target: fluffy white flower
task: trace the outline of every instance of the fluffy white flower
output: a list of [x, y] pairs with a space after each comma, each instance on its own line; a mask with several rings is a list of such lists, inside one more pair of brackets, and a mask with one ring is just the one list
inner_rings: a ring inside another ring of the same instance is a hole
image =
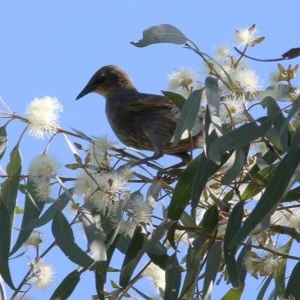
[[248, 28], [244, 28], [237, 30], [236, 29], [235, 35], [236, 41], [240, 44], [245, 46], [246, 45], [251, 44], [251, 42], [255, 39], [255, 35], [256, 35], [258, 31], [257, 31], [256, 27], [251, 27], [250, 29]]
[[55, 156], [47, 154], [43, 154], [34, 158], [31, 162], [29, 168], [29, 176], [35, 180], [35, 181], [39, 181], [40, 178], [50, 178], [55, 174], [56, 174], [58, 169], [60, 165], [57, 160]]
[[34, 276], [33, 278], [36, 288], [40, 290], [44, 290], [45, 289], [52, 283], [54, 275], [54, 271], [53, 266], [48, 264], [44, 262], [38, 262], [34, 267]]
[[153, 282], [156, 288], [160, 288], [164, 290], [165, 288], [165, 271], [153, 263], [150, 263], [149, 265], [144, 272], [143, 275], [149, 277]]
[[168, 85], [171, 90], [176, 91], [179, 89], [184, 89], [188, 91], [189, 91], [189, 87], [191, 84], [196, 82], [197, 78], [197, 77], [196, 73], [189, 69], [185, 68], [181, 68], [168, 75]]
[[233, 96], [232, 96], [225, 98], [221, 104], [220, 109], [220, 113], [221, 121], [224, 123], [237, 123], [245, 119], [244, 116], [243, 112], [245, 107], [245, 101], [243, 97], [239, 97], [237, 98]]
[[56, 133], [58, 127], [59, 121], [59, 113], [63, 110], [62, 106], [58, 100], [54, 97], [47, 96], [43, 98], [35, 98], [28, 106], [25, 114], [29, 122], [29, 134], [38, 138], [43, 138], [45, 133], [47, 133], [51, 135]]
[[143, 201], [143, 197], [141, 193], [139, 192], [135, 192], [130, 195], [130, 199], [128, 200], [127, 207], [130, 213], [129, 214], [132, 219], [137, 223], [150, 223], [152, 216], [153, 208], [150, 203], [151, 202], [145, 201]]
[[56, 174], [59, 167], [59, 163], [54, 156], [47, 154], [42, 154], [33, 159], [30, 164], [29, 169], [29, 176], [35, 185], [35, 191], [40, 200], [44, 201], [48, 201], [49, 199], [51, 188], [51, 177]]

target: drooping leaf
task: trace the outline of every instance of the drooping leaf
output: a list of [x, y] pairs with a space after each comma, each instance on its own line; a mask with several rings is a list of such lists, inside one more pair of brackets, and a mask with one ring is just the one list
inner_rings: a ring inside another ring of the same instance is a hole
[[201, 221], [201, 225], [203, 229], [203, 231], [207, 233], [211, 233], [216, 229], [219, 219], [218, 209], [217, 205], [213, 205], [207, 209]]
[[174, 92], [168, 91], [162, 91], [163, 95], [170, 99], [171, 100], [172, 100], [175, 105], [181, 110], [184, 105], [186, 101], [186, 99], [180, 94]]
[[143, 233], [141, 226], [137, 226], [136, 228], [130, 244], [126, 253], [125, 258], [123, 262], [121, 271], [120, 276], [120, 283], [119, 281], [120, 286], [125, 287], [126, 287], [131, 278], [132, 275], [135, 269], [141, 258], [145, 252], [143, 248], [143, 246], [145, 239], [145, 233]]
[[300, 299], [300, 287], [299, 283], [300, 271], [300, 262], [298, 262], [294, 267], [292, 271], [289, 279], [287, 285], [284, 298], [289, 299], [289, 298], [293, 299]]
[[80, 272], [79, 274], [78, 270], [74, 270], [66, 276], [63, 280], [55, 290], [50, 299], [59, 300], [68, 299], [76, 287], [80, 280]]
[[241, 285], [237, 288], [233, 288], [228, 291], [221, 299], [222, 300], [240, 300], [244, 289], [244, 285]]
[[210, 248], [208, 252], [207, 257], [206, 265], [204, 273], [205, 274], [203, 283], [203, 287], [202, 291], [203, 293], [204, 299], [210, 299], [210, 297], [211, 289], [214, 284], [216, 278], [219, 271], [221, 261], [222, 253], [222, 243], [220, 242], [214, 242], [212, 246]]
[[240, 127], [229, 132], [218, 138], [212, 142], [209, 148], [208, 157], [217, 163], [221, 162], [220, 161], [221, 154], [227, 151], [234, 149], [238, 147], [249, 145], [254, 140], [264, 136], [268, 131], [270, 129], [274, 119], [267, 117], [262, 117], [256, 121], [245, 124]]
[[240, 288], [241, 282], [239, 276], [238, 266], [235, 257], [237, 247], [230, 247], [231, 240], [237, 230], [241, 227], [242, 221], [243, 216], [244, 202], [238, 202], [234, 207], [230, 215], [226, 229], [225, 233], [224, 242], [224, 258], [229, 278], [231, 283], [234, 288]]
[[274, 211], [278, 205], [284, 198], [288, 192], [295, 181], [299, 178], [300, 150], [299, 146], [300, 140], [300, 134], [298, 131], [294, 136], [292, 142], [291, 148], [287, 154], [279, 163], [273, 176], [266, 187], [265, 191], [262, 196], [260, 200], [257, 204], [244, 223], [241, 229], [236, 232], [231, 242], [231, 246], [235, 245], [244, 239], [254, 228], [257, 225], [261, 222], [268, 219]]
[[10, 154], [10, 160], [7, 166], [6, 171], [8, 176], [6, 180], [1, 184], [0, 205], [0, 218], [1, 222], [0, 231], [0, 272], [3, 278], [8, 285], [14, 290], [14, 287], [10, 273], [9, 266], [9, 252], [11, 244], [11, 238], [14, 215], [19, 185], [20, 181], [21, 167], [22, 162], [20, 152], [18, 146], [15, 146]]
[[179, 30], [175, 27], [169, 24], [163, 24], [156, 26], [152, 26], [148, 28], [143, 31], [143, 38], [140, 40], [136, 42], [131, 42], [131, 44], [137, 47], [145, 47], [152, 44], [163, 43], [184, 44], [187, 42], [187, 37]]
[[54, 216], [59, 209], [61, 211], [66, 207], [70, 200], [69, 195], [73, 195], [73, 188], [72, 188], [68, 190], [68, 193], [62, 193], [56, 201], [50, 205], [50, 207], [38, 218], [32, 218], [31, 222], [26, 226], [26, 228], [31, 229], [40, 227], [44, 225], [53, 220]]
[[[240, 175], [246, 163], [250, 145], [247, 145], [243, 147], [237, 147], [233, 153], [234, 157], [233, 158], [234, 160], [231, 166], [229, 166], [229, 169], [225, 171], [225, 173], [222, 179], [222, 184], [227, 185], [228, 185]], [[232, 158], [229, 158], [229, 162], [230, 160]]]
[[176, 127], [174, 135], [174, 144], [176, 144], [181, 140], [184, 133], [186, 131], [192, 135], [190, 136], [193, 136], [198, 133], [202, 130], [201, 125], [200, 123], [200, 125], [197, 133], [193, 134], [192, 130], [198, 117], [201, 98], [203, 90], [195, 90], [190, 94], [183, 107], [180, 113], [180, 114]]
[[275, 138], [277, 137], [279, 141], [276, 146], [276, 143], [276, 142], [271, 139], [269, 139], [272, 144], [274, 145], [279, 149], [281, 149], [285, 151], [287, 150], [289, 137], [289, 132], [287, 127], [289, 123], [288, 123], [276, 101], [271, 97], [265, 97], [261, 103], [263, 107], [267, 107], [267, 112], [269, 117], [273, 117], [274, 121], [274, 132], [275, 130], [277, 136]]
[[205, 79], [205, 90], [206, 94], [208, 111], [210, 116], [211, 121], [218, 136], [221, 136], [223, 131], [220, 116], [220, 104], [221, 100], [219, 87], [217, 79], [213, 77], [209, 76]]
[[203, 154], [197, 157], [191, 162], [183, 173], [176, 185], [171, 201], [168, 208], [167, 217], [173, 220], [178, 220], [186, 207], [191, 198], [192, 193], [195, 180], [196, 172], [199, 163], [203, 158]]
[[174, 254], [170, 256], [166, 262], [166, 286], [164, 296], [164, 300], [169, 300], [178, 299], [179, 290], [180, 290], [182, 268], [178, 262], [177, 257], [175, 252]]
[[27, 227], [30, 222], [38, 217], [41, 213], [45, 204], [45, 202], [39, 200], [38, 196], [36, 192], [36, 187], [33, 181], [29, 179], [27, 182], [26, 189], [25, 194], [26, 192], [25, 203], [24, 212], [21, 227], [21, 229], [16, 242], [12, 250], [11, 251], [10, 256], [11, 256], [20, 249], [20, 248], [30, 235], [32, 233], [33, 229], [32, 227]]
[[9, 254], [11, 238], [11, 235], [9, 234], [10, 230], [10, 225], [11, 221], [10, 214], [7, 208], [1, 200], [0, 203], [0, 218], [1, 222], [0, 231], [0, 273], [4, 281], [13, 289], [15, 289], [11, 276], [10, 272], [9, 263]]
[[7, 145], [8, 140], [6, 130], [6, 125], [5, 125], [1, 127], [0, 128], [0, 160], [1, 160], [5, 152]]
[[201, 270], [201, 266], [203, 261], [203, 257], [205, 256], [210, 245], [209, 239], [204, 236], [200, 235], [195, 237], [195, 238], [191, 245], [189, 246], [186, 259], [186, 273], [183, 284], [181, 292], [179, 299], [192, 299], [195, 294], [195, 290], [198, 282], [198, 277]]
[[92, 215], [91, 211], [91, 207], [90, 203], [85, 203], [80, 207], [81, 219], [82, 223], [88, 243], [92, 256], [95, 261], [106, 261], [107, 257], [105, 241], [105, 236], [101, 227], [101, 222], [100, 215]]
[[[276, 272], [273, 274], [275, 282], [275, 288], [276, 296], [280, 298], [280, 297], [284, 297], [285, 293], [286, 279], [286, 271], [287, 259], [281, 259], [276, 269]], [[291, 247], [293, 243], [293, 239], [291, 238], [286, 244], [282, 246], [278, 249], [276, 250], [287, 255], [290, 253]]]
[[221, 161], [221, 165], [217, 165], [216, 163], [209, 159], [202, 153], [200, 156], [200, 160], [198, 161], [198, 165], [196, 170], [194, 186], [193, 185], [191, 204], [192, 208], [192, 212], [194, 212], [198, 206], [198, 204], [199, 200], [204, 188], [205, 188], [208, 180], [221, 166], [225, 164], [230, 155], [230, 154], [226, 153], [222, 156]]
[[92, 265], [94, 261], [91, 257], [87, 255], [85, 251], [84, 251], [75, 243], [72, 229], [69, 223], [63, 214], [59, 210], [54, 217], [52, 224], [52, 232], [58, 246], [69, 259], [73, 262], [83, 267], [87, 268]]

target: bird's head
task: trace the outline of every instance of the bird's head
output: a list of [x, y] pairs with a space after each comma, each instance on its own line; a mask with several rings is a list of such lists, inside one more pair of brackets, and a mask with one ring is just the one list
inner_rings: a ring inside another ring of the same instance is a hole
[[123, 70], [116, 66], [112, 65], [108, 65], [99, 69], [91, 78], [87, 84], [84, 88], [79, 94], [76, 99], [77, 100], [81, 98], [89, 93], [94, 92], [106, 97], [115, 92], [119, 90], [126, 89], [135, 89], [134, 83], [131, 79]]

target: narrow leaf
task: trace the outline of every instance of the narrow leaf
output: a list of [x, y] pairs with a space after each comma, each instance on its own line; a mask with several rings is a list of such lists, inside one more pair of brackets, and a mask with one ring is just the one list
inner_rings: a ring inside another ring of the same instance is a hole
[[[197, 117], [198, 117], [201, 98], [203, 90], [196, 90], [191, 93], [183, 107], [180, 113], [180, 114], [176, 127], [174, 135], [174, 144], [177, 144], [182, 138], [183, 133], [186, 131], [190, 134], [193, 128]], [[199, 128], [199, 132], [196, 133], [192, 135], [194, 135], [200, 132], [202, 128]]]
[[120, 280], [119, 284], [123, 287], [125, 288], [130, 280], [133, 273], [137, 265], [141, 258], [144, 253], [143, 246], [145, 238], [145, 234], [143, 233], [142, 228], [141, 226], [137, 226], [135, 230], [134, 234], [132, 238], [126, 254], [123, 263], [120, 275]]
[[26, 226], [26, 229], [31, 229], [43, 226], [44, 225], [53, 220], [54, 217], [57, 211], [61, 211], [66, 207], [70, 200], [69, 195], [73, 193], [73, 188], [72, 188], [68, 190], [68, 193], [65, 193], [61, 194], [57, 200], [51, 204], [49, 208], [38, 218], [32, 218], [31, 222]]
[[[246, 163], [250, 145], [247, 145], [243, 147], [237, 147], [233, 153], [232, 155], [234, 160], [233, 163], [226, 172], [222, 179], [222, 184], [227, 185], [228, 185], [240, 175]], [[230, 157], [229, 162], [231, 159]]]
[[52, 222], [52, 232], [55, 238], [57, 244], [67, 257], [73, 262], [83, 267], [87, 268], [93, 264], [94, 260], [87, 255], [85, 251], [84, 251], [75, 243], [74, 238], [73, 232], [70, 225], [64, 215], [58, 210]]
[[105, 236], [101, 227], [101, 221], [99, 215], [92, 215], [91, 210], [91, 206], [89, 203], [85, 203], [80, 209], [82, 223], [88, 243], [92, 256], [95, 261], [105, 261], [107, 260], [105, 240]]
[[195, 294], [195, 290], [198, 282], [198, 277], [202, 266], [203, 258], [206, 254], [209, 247], [209, 242], [207, 238], [200, 235], [195, 237], [194, 241], [192, 243], [189, 247], [186, 259], [186, 270], [187, 270], [182, 289], [179, 299], [192, 299]]
[[236, 148], [236, 147], [248, 145], [254, 140], [265, 135], [271, 127], [272, 123], [273, 123], [273, 119], [268, 117], [262, 117], [255, 122], [247, 123], [236, 129], [229, 132], [218, 138], [212, 142], [209, 148], [208, 157], [217, 163], [221, 162], [220, 161], [221, 154], [225, 152]]
[[266, 187], [265, 191], [262, 196], [260, 200], [251, 213], [248, 217], [241, 229], [236, 232], [233, 239], [231, 243], [232, 246], [235, 245], [244, 239], [254, 228], [258, 224], [269, 217], [274, 211], [279, 203], [282, 201], [292, 185], [299, 177], [300, 151], [299, 147], [300, 139], [300, 134], [298, 131], [293, 138], [291, 147], [289, 152], [279, 163], [273, 176]]
[[131, 44], [137, 47], [145, 47], [152, 44], [163, 43], [184, 44], [187, 42], [187, 39], [182, 32], [172, 25], [166, 24], [156, 26], [152, 26], [148, 28], [143, 31], [143, 38], [137, 42], [131, 42]]
[[191, 199], [191, 197], [195, 180], [196, 172], [199, 163], [203, 158], [203, 154], [197, 157], [190, 163], [181, 176], [176, 186], [170, 203], [168, 209], [167, 217], [173, 220], [178, 220]]
[[283, 298], [290, 299], [300, 299], [300, 287], [299, 283], [300, 271], [300, 262], [298, 262], [293, 269], [287, 284], [285, 295], [285, 297]]
[[202, 292], [203, 290], [203, 299], [210, 299], [210, 295], [212, 287], [214, 286], [215, 280], [220, 268], [221, 259], [222, 255], [222, 243], [220, 242], [215, 242], [211, 247], [208, 252], [207, 257], [206, 265], [204, 273], [205, 274], [204, 278], [203, 287]]
[[205, 233], [211, 233], [215, 230], [219, 220], [218, 208], [217, 205], [213, 205], [207, 209], [201, 221], [201, 225]]
[[220, 102], [221, 100], [219, 88], [217, 79], [213, 77], [210, 76], [206, 78], [205, 83], [205, 89], [206, 93], [208, 110], [210, 115], [211, 120], [214, 126], [216, 132], [218, 136], [222, 136], [222, 126], [220, 116]]
[[57, 300], [60, 299], [68, 299], [76, 287], [78, 283], [80, 280], [80, 273], [76, 270], [74, 270], [66, 276], [60, 284], [56, 289], [50, 298], [51, 299]]
[[244, 206], [244, 202], [238, 202], [234, 207], [229, 218], [228, 223], [225, 234], [224, 241], [224, 258], [227, 269], [229, 277], [231, 283], [234, 288], [239, 288], [241, 283], [239, 277], [238, 266], [235, 257], [236, 247], [230, 247], [231, 239], [237, 230], [241, 227], [243, 215]]
[[11, 276], [9, 266], [9, 252], [11, 239], [11, 235], [9, 234], [10, 230], [10, 225], [11, 221], [10, 214], [7, 208], [1, 200], [0, 202], [0, 218], [1, 222], [0, 231], [0, 273], [4, 281], [13, 289], [15, 289]]
[[163, 95], [167, 97], [169, 99], [180, 109], [183, 107], [186, 101], [186, 99], [180, 94], [169, 91], [162, 91]]
[[164, 300], [169, 300], [178, 299], [178, 297], [181, 281], [181, 275], [182, 269], [178, 262], [177, 257], [175, 252], [173, 255], [169, 257], [166, 263], [166, 286], [164, 296]]
[[0, 128], [0, 161], [3, 156], [5, 152], [7, 145], [8, 140], [6, 130], [6, 125], [1, 127]]
[[25, 194], [26, 192], [25, 203], [24, 212], [22, 222], [21, 229], [16, 242], [12, 250], [11, 251], [10, 256], [17, 252], [23, 244], [28, 238], [34, 229], [26, 226], [30, 223], [30, 222], [38, 217], [41, 213], [45, 204], [45, 202], [41, 201], [39, 201], [36, 191], [36, 187], [34, 183], [29, 179], [27, 182], [26, 189]]

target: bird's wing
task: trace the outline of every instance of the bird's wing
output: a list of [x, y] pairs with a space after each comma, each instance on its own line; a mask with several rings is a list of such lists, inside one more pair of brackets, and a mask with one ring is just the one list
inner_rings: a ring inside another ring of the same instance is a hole
[[175, 108], [175, 104], [169, 99], [163, 96], [159, 95], [141, 93], [137, 93], [135, 94], [126, 96], [126, 108], [131, 111], [148, 110], [156, 109], [159, 108], [163, 108], [170, 109]]

